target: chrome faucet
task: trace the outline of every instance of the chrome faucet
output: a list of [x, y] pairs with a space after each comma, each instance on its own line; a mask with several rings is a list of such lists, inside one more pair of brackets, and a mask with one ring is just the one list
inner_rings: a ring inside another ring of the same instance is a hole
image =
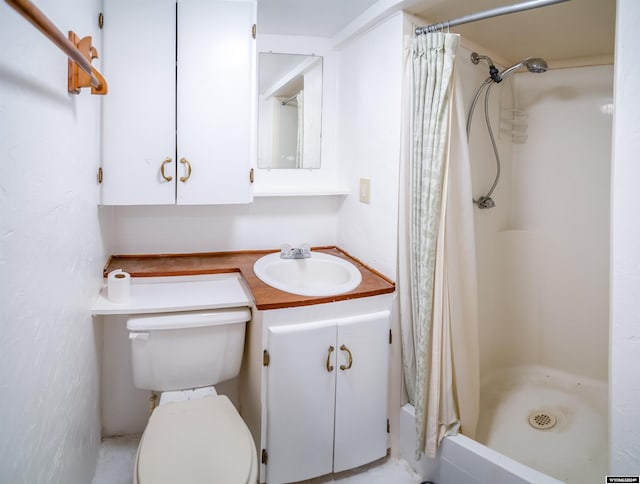
[[287, 244], [283, 244], [281, 247], [280, 258], [285, 259], [305, 259], [311, 257], [311, 250], [309, 244], [304, 243], [298, 248], [294, 248]]

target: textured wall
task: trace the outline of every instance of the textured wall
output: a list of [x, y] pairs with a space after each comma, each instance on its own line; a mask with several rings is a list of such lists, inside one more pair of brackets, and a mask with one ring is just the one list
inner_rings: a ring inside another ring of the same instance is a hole
[[[87, 484], [93, 476], [100, 439], [99, 414], [99, 344], [89, 310], [99, 290], [101, 269], [105, 256], [97, 204], [99, 191], [96, 182], [99, 148], [99, 99], [86, 93], [77, 96], [67, 95], [67, 59], [42, 35], [2, 1], [0, 8], [0, 152], [0, 316], [0, 483], [42, 483]], [[98, 1], [66, 0], [62, 1], [44, 0], [37, 4], [64, 31], [73, 29], [80, 35], [97, 35]]]

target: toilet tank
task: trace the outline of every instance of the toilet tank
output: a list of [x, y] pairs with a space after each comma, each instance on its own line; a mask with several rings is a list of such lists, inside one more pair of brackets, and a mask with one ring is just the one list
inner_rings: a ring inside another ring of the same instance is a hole
[[246, 324], [251, 318], [251, 312], [247, 307], [138, 316], [129, 318], [127, 322], [131, 344], [134, 385], [138, 388], [159, 391], [181, 390], [213, 385], [235, 377], [239, 374], [242, 360]]

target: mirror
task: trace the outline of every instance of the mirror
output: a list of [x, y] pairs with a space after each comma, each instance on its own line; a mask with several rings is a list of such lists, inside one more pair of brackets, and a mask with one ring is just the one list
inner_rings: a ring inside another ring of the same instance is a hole
[[315, 169], [320, 168], [321, 126], [322, 112], [322, 57], [311, 55], [303, 55], [268, 53], [259, 53], [258, 104], [258, 168], [273, 169]]

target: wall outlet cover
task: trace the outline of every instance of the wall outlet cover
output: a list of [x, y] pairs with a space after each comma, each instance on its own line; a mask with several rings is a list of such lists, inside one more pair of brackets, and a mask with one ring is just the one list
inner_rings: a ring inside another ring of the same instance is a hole
[[359, 200], [363, 203], [370, 203], [370, 178], [360, 178]]

